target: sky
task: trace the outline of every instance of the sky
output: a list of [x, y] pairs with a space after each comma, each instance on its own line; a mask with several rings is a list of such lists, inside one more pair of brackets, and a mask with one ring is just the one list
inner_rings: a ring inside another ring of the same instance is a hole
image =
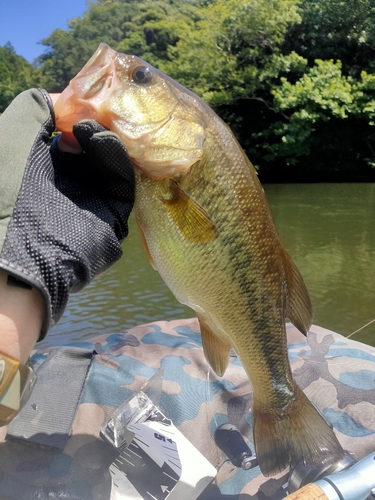
[[75, 17], [81, 17], [86, 9], [88, 9], [86, 0], [0, 0], [0, 46], [4, 46], [7, 42], [11, 42], [17, 54], [23, 56], [27, 61], [31, 62], [45, 51], [46, 47], [40, 44], [41, 40], [49, 36], [55, 28], [67, 29], [67, 21]]

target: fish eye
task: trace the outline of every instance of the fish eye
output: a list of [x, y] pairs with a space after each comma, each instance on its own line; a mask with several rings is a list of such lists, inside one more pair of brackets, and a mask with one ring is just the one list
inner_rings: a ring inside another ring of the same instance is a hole
[[132, 81], [138, 84], [144, 85], [150, 83], [152, 79], [152, 73], [151, 69], [147, 66], [137, 66], [132, 72]]

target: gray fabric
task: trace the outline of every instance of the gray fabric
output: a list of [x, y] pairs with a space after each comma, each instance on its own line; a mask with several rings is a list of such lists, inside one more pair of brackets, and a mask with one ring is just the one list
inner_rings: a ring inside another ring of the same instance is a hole
[[77, 407], [93, 357], [93, 350], [75, 347], [52, 348], [49, 355], [39, 369], [37, 381], [29, 401], [9, 427], [7, 437], [22, 439], [42, 445], [63, 449], [70, 435], [71, 428]]

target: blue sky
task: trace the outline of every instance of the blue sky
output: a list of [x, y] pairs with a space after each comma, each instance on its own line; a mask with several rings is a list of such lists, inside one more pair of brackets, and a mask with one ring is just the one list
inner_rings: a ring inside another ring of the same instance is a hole
[[14, 47], [17, 54], [22, 56], [30, 62], [45, 51], [46, 47], [38, 43], [44, 38], [49, 36], [55, 28], [67, 29], [67, 20], [77, 17], [81, 17], [87, 8], [87, 0], [0, 0], [0, 47], [9, 41]]

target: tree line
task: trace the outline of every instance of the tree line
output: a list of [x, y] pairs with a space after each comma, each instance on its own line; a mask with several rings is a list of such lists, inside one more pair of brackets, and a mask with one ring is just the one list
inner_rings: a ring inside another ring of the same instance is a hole
[[375, 0], [98, 0], [89, 3], [84, 15], [69, 21], [67, 30], [56, 29], [42, 43], [45, 49], [32, 65], [16, 54], [10, 43], [0, 48], [0, 113], [17, 93], [32, 86], [41, 86], [50, 91], [61, 91], [92, 55], [100, 42], [105, 42], [118, 51], [138, 55], [198, 94], [228, 123], [258, 171], [262, 181], [284, 182], [297, 181], [374, 181], [375, 174]]

